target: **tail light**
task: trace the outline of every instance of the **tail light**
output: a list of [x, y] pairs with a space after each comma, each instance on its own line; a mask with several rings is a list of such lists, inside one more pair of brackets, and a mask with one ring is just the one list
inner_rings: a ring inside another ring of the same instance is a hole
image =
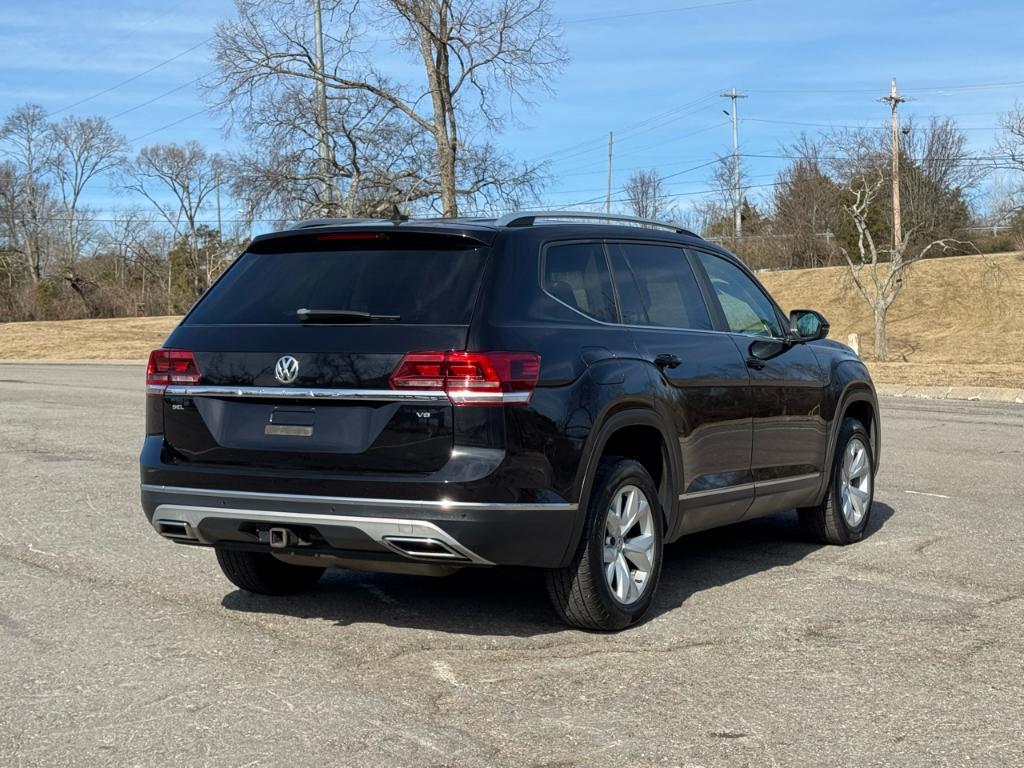
[[444, 390], [454, 405], [505, 404], [527, 404], [540, 376], [540, 355], [530, 352], [490, 352], [434, 351], [410, 353], [404, 356], [390, 377], [392, 389]]
[[160, 348], [152, 351], [148, 360], [146, 383], [149, 390], [156, 393], [162, 392], [166, 386], [179, 384], [196, 384], [200, 382], [201, 375], [193, 352], [186, 350]]

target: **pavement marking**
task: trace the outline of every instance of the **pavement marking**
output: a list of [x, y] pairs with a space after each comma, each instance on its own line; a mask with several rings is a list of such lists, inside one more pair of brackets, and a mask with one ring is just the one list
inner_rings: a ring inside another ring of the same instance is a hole
[[935, 493], [923, 492], [911, 490], [904, 490], [904, 493], [944, 499], [950, 499], [950, 496]]

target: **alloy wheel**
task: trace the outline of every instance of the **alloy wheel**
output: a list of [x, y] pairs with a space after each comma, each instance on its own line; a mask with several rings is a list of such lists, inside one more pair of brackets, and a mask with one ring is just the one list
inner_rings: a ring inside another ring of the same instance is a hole
[[604, 537], [603, 559], [606, 582], [614, 597], [622, 604], [629, 605], [636, 602], [643, 595], [655, 566], [655, 519], [651, 505], [645, 493], [634, 485], [624, 485], [616, 491], [607, 510]]
[[847, 524], [852, 528], [857, 528], [863, 521], [869, 510], [872, 492], [872, 478], [869, 448], [859, 437], [853, 437], [848, 441], [844, 454], [840, 480], [840, 495], [842, 514]]

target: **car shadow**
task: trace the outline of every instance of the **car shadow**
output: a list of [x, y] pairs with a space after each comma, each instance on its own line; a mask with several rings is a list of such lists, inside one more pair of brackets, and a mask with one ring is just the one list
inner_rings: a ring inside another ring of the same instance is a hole
[[[677, 607], [693, 594], [727, 584], [770, 569], [794, 564], [825, 545], [809, 542], [801, 531], [795, 512], [788, 512], [765, 517], [684, 537], [667, 548], [660, 585], [649, 616], [653, 617]], [[893, 507], [877, 501], [872, 504], [871, 516], [865, 534], [865, 540], [876, 534], [894, 514]]]
[[[465, 569], [449, 577], [437, 578], [331, 570], [312, 591], [285, 597], [267, 597], [236, 590], [224, 596], [221, 604], [229, 610], [248, 613], [280, 615], [329, 622], [336, 626], [375, 624], [459, 634], [525, 637], [568, 631], [549, 606], [541, 570], [522, 568]], [[766, 570], [795, 563], [822, 546], [805, 541], [794, 514], [790, 512], [758, 519], [684, 537], [666, 548], [661, 580], [647, 620], [675, 608], [693, 594], [742, 579]], [[875, 501], [866, 538], [873, 535], [895, 514], [891, 506]]]

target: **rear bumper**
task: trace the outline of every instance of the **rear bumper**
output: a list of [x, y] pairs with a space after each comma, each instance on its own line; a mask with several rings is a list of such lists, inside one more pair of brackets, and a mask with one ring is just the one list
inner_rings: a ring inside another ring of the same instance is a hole
[[304, 544], [273, 551], [299, 555], [318, 553], [379, 563], [431, 562], [452, 565], [513, 565], [543, 567], [560, 567], [576, 525], [577, 504], [556, 502], [524, 503], [439, 501], [269, 493], [142, 484], [142, 505], [148, 520], [162, 536], [183, 543], [271, 552], [265, 531], [274, 526], [295, 531]]

